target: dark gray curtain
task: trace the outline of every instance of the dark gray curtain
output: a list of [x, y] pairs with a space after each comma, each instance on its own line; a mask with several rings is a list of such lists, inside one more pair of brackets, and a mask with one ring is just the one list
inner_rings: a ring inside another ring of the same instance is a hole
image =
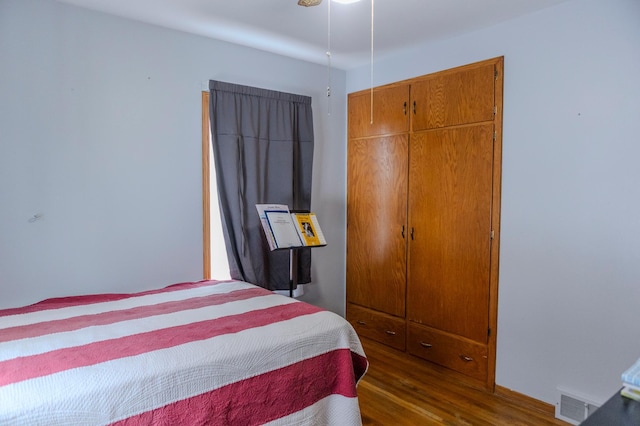
[[[310, 209], [313, 150], [313, 123], [310, 97], [244, 86], [212, 80], [209, 84], [210, 92], [210, 112], [212, 140], [218, 190], [218, 198], [231, 277], [253, 283], [272, 290], [284, 290], [289, 288], [289, 250], [270, 251], [262, 230], [255, 205], [268, 203], [288, 205], [291, 210], [306, 210]], [[311, 249], [300, 249], [298, 253], [297, 284], [310, 282]]]

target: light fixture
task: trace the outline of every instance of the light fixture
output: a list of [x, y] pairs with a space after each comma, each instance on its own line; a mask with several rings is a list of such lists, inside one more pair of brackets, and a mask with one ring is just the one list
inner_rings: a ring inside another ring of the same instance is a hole
[[320, 4], [322, 0], [299, 0], [298, 3], [298, 5], [308, 7], [312, 6], [316, 6]]
[[[319, 5], [322, 1], [323, 0], [298, 0], [298, 5], [304, 6], [306, 7], [315, 6]], [[354, 3], [359, 1], [361, 0], [330, 0], [337, 3], [344, 4], [349, 4]]]

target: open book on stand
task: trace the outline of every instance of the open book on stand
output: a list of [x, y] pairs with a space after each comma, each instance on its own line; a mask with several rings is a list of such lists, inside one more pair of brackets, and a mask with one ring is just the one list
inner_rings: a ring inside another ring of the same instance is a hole
[[304, 213], [290, 212], [288, 205], [276, 204], [257, 204], [256, 206], [262, 226], [271, 250], [296, 248], [301, 247], [311, 247], [324, 246], [327, 244], [315, 214], [313, 213]]

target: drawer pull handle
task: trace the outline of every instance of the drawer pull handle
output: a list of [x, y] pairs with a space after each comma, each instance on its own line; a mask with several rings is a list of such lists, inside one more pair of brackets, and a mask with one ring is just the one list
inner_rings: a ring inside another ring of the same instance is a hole
[[359, 320], [358, 319], [357, 324], [362, 325], [366, 325], [366, 322], [361, 320]]
[[389, 335], [395, 336], [396, 334], [396, 332], [390, 330], [386, 330], [385, 333]]
[[474, 360], [472, 359], [474, 358], [463, 355], [459, 355], [460, 359], [466, 362], [470, 362]]
[[423, 342], [420, 342], [420, 345], [425, 348], [432, 348], [432, 344]]

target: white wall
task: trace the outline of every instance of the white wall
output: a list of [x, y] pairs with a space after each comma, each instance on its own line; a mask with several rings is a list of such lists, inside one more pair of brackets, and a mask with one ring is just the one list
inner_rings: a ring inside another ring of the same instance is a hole
[[[332, 77], [332, 115], [328, 116], [326, 67], [48, 1], [36, 0], [0, 0], [0, 308], [28, 304], [48, 297], [86, 293], [135, 291], [202, 278], [201, 139], [201, 90], [207, 90], [209, 78], [312, 96], [316, 141], [312, 206], [321, 220], [330, 247], [314, 251], [313, 281], [304, 299], [340, 313], [344, 312], [345, 228], [345, 72], [334, 70]], [[43, 218], [32, 223], [27, 220], [39, 213]]]
[[[640, 6], [638, 0], [573, 0], [528, 16], [467, 35], [415, 48], [374, 64], [375, 86], [498, 56], [505, 56], [502, 218], [498, 321], [497, 384], [553, 404], [557, 385], [602, 403], [621, 386], [620, 374], [640, 356], [640, 201]], [[347, 93], [369, 87], [369, 68], [365, 67], [347, 72]]]

